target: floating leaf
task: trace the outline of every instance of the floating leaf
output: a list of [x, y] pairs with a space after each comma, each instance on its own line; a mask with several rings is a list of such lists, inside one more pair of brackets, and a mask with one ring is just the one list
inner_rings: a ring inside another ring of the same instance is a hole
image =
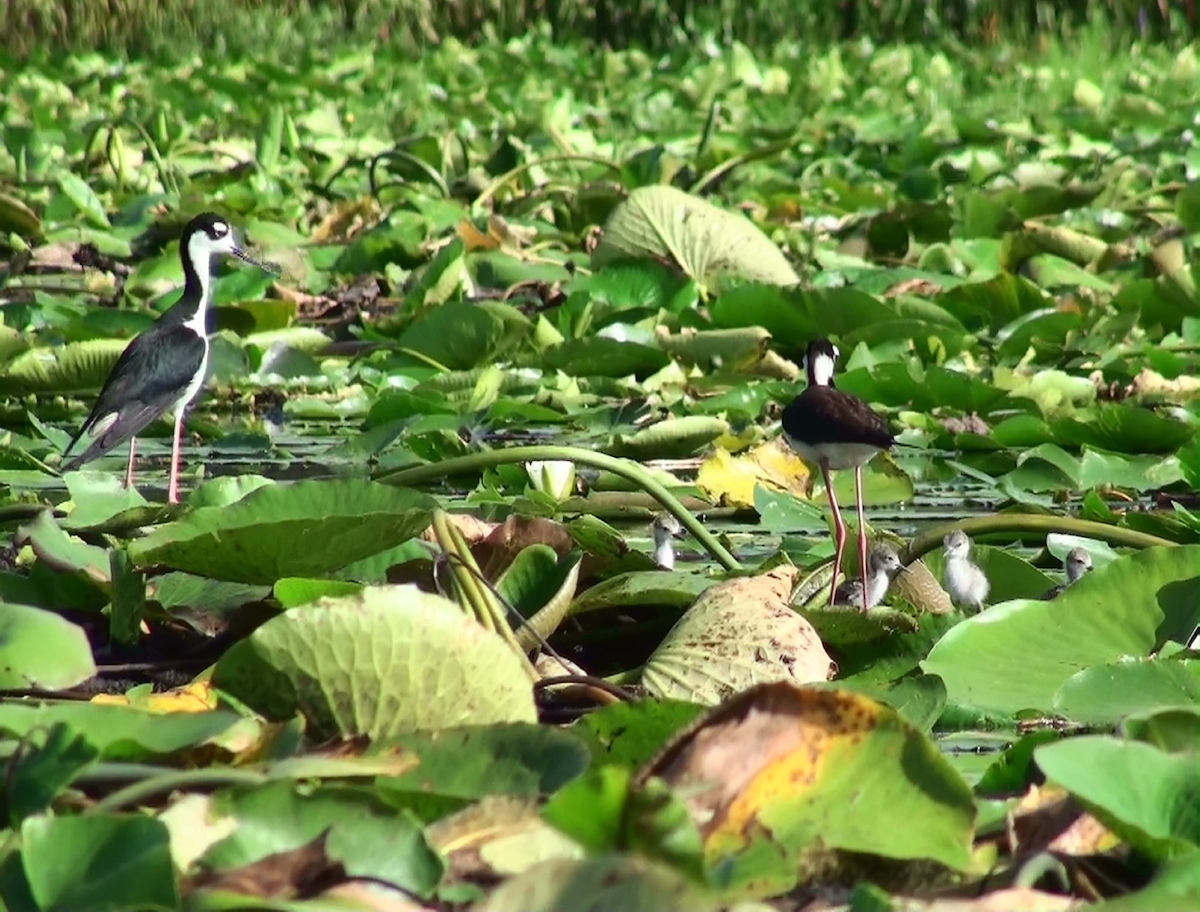
[[645, 427], [628, 437], [617, 435], [612, 448], [613, 454], [640, 461], [656, 458], [682, 458], [693, 455], [729, 431], [730, 425], [723, 419], [699, 415], [677, 418], [668, 418]]
[[318, 737], [365, 734], [377, 739], [412, 731], [508, 721], [533, 721], [536, 717], [530, 682], [516, 654], [500, 638], [464, 615], [454, 603], [411, 586], [376, 586], [352, 596], [324, 598], [304, 608], [272, 619], [227, 651], [217, 664], [212, 682], [270, 718], [283, 720], [299, 710]]
[[32, 348], [11, 360], [0, 374], [0, 393], [12, 396], [90, 391], [100, 389], [120, 355], [130, 342], [126, 339], [96, 339], [49, 348], [45, 347]]
[[627, 259], [650, 259], [673, 264], [703, 286], [710, 286], [727, 275], [779, 285], [796, 285], [800, 278], [775, 244], [744, 216], [727, 212], [704, 200], [667, 185], [653, 185], [635, 189], [612, 213], [605, 225], [601, 241], [592, 254], [592, 268], [598, 269], [607, 263]]
[[238, 716], [229, 711], [194, 712], [164, 715], [127, 706], [80, 703], [52, 703], [37, 706], [13, 704], [0, 705], [0, 730], [16, 739], [27, 737], [31, 731], [63, 724], [75, 731], [99, 752], [104, 760], [141, 761], [168, 755], [200, 743], [224, 731], [237, 721]]
[[[641, 782], [654, 775], [665, 780], [686, 802], [701, 830], [707, 862], [725, 868], [733, 882], [788, 889], [801, 870], [813, 870], [806, 862], [833, 848], [897, 858], [929, 858], [960, 869], [969, 862], [975, 807], [971, 791], [932, 742], [889, 707], [861, 695], [778, 682], [749, 689], [714, 710], [664, 750], [638, 777]], [[844, 813], [850, 803], [855, 813]]]
[[436, 502], [426, 494], [361, 480], [337, 480], [261, 486], [229, 506], [203, 507], [131, 544], [130, 555], [140, 567], [160, 565], [213, 578], [255, 584], [272, 584], [285, 577], [329, 573], [418, 535], [428, 524]]
[[925, 672], [939, 675], [945, 681], [951, 701], [997, 711], [1014, 712], [1025, 709], [1052, 710], [1060, 687], [1073, 675], [1090, 667], [1130, 656], [1146, 656], [1170, 638], [1185, 639], [1200, 619], [1200, 546], [1152, 548], [1121, 558], [1091, 572], [1053, 601], [1015, 600], [996, 605], [954, 627], [937, 643], [921, 666]]
[[1056, 696], [1054, 708], [1057, 713], [1073, 721], [1090, 725], [1114, 724], [1131, 713], [1143, 713], [1169, 707], [1200, 707], [1200, 661], [1176, 661], [1141, 659], [1128, 659], [1123, 662], [1092, 666], [1076, 674], [1063, 683]]
[[641, 682], [651, 696], [686, 700], [711, 705], [758, 683], [784, 680], [800, 683], [829, 680], [834, 666], [811, 625], [790, 609], [789, 602], [796, 569], [781, 567], [760, 576], [727, 580], [706, 590], [667, 635], [647, 661]]
[[228, 828], [233, 832], [213, 844], [201, 857], [201, 864], [208, 870], [236, 869], [280, 852], [296, 849], [327, 832], [326, 846], [330, 858], [341, 862], [347, 875], [378, 879], [427, 896], [442, 876], [442, 862], [423, 839], [420, 822], [411, 814], [387, 805], [368, 790], [327, 784], [314, 789], [285, 780], [260, 787], [228, 790], [210, 799], [205, 825], [213, 829]]
[[73, 687], [93, 677], [97, 672], [88, 638], [83, 629], [57, 614], [37, 608], [13, 604], [0, 604], [0, 689], [32, 689], [61, 690]]
[[103, 204], [89, 185], [77, 175], [65, 169], [58, 169], [56, 175], [57, 183], [64, 194], [87, 220], [96, 228], [112, 228]]
[[164, 908], [177, 908], [179, 901], [167, 827], [157, 820], [140, 815], [92, 814], [69, 816], [36, 816], [25, 819], [20, 829], [21, 860], [32, 898], [42, 910]]
[[1069, 790], [1097, 814], [1101, 820], [1149, 856], [1160, 859], [1193, 851], [1200, 843], [1200, 769], [1194, 755], [1166, 753], [1146, 743], [1122, 741], [1110, 736], [1080, 736], [1036, 748], [1035, 760], [1049, 781]]
[[580, 860], [556, 859], [545, 861], [504, 882], [477, 906], [478, 912], [558, 912], [562, 910], [611, 909], [626, 912], [661, 912], [665, 909], [686, 909], [690, 912], [712, 912], [718, 908], [717, 900], [696, 888], [670, 867], [633, 855], [603, 855], [598, 857]]

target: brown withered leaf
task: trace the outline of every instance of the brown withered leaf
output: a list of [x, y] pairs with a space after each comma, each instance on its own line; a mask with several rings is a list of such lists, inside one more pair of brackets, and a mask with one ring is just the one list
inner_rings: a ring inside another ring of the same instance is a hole
[[297, 848], [272, 854], [246, 865], [220, 871], [202, 871], [185, 880], [184, 893], [202, 890], [219, 891], [270, 899], [287, 899], [306, 898], [318, 894], [333, 884], [345, 881], [346, 874], [341, 862], [330, 859], [326, 848], [330, 827], [311, 841]]
[[541, 517], [529, 517], [513, 515], [508, 517], [501, 525], [493, 527], [484, 540], [472, 544], [472, 553], [487, 579], [495, 579], [516, 557], [523, 549], [533, 544], [544, 544], [552, 548], [560, 558], [571, 552], [575, 547], [574, 539], [564, 525], [553, 520]]
[[1017, 859], [1027, 858], [1044, 851], [1073, 856], [1093, 855], [1112, 850], [1121, 841], [1070, 795], [1060, 788], [1050, 786], [1040, 787], [1035, 785], [1031, 787], [1010, 815], [1009, 828], [1010, 850]]

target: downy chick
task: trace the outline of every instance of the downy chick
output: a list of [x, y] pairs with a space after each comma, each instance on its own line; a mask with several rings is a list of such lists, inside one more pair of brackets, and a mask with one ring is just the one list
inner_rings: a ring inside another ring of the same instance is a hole
[[990, 584], [984, 572], [969, 559], [971, 539], [962, 530], [955, 530], [943, 538], [945, 557], [943, 582], [953, 604], [960, 608], [968, 608], [976, 612], [982, 610], [985, 601], [990, 590]]
[[[894, 578], [904, 569], [896, 550], [887, 544], [879, 544], [872, 549], [868, 561], [869, 572], [866, 578], [866, 604], [868, 608], [876, 606], [883, 600]], [[836, 588], [833, 605], [844, 605], [861, 608], [863, 604], [863, 578], [859, 577], [845, 581]]]
[[1069, 551], [1064, 560], [1064, 569], [1066, 576], [1066, 581], [1053, 587], [1041, 596], [1041, 600], [1050, 600], [1055, 598], [1093, 569], [1092, 559], [1088, 551], [1082, 548], [1074, 548]]
[[675, 565], [675, 552], [672, 538], [681, 536], [682, 527], [678, 519], [671, 514], [665, 513], [656, 517], [651, 525], [654, 544], [653, 559], [663, 570], [672, 570]]

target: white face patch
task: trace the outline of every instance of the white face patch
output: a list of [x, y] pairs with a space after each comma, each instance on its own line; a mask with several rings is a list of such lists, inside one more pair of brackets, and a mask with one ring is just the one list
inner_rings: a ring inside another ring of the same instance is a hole
[[833, 377], [835, 366], [835, 360], [824, 354], [814, 356], [811, 368], [812, 378], [815, 385], [822, 386], [828, 386]]
[[[226, 223], [218, 222], [212, 227], [215, 237], [204, 231], [198, 231], [189, 238], [187, 255], [203, 278], [211, 269], [211, 259], [218, 254], [230, 254], [237, 248], [234, 233]], [[217, 228], [224, 229], [218, 232]]]

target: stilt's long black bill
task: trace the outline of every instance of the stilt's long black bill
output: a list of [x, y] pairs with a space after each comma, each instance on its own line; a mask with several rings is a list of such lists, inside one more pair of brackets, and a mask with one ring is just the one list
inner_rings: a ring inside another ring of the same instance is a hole
[[255, 266], [277, 277], [282, 274], [282, 267], [276, 264], [258, 260], [252, 257], [246, 252], [240, 248], [235, 247], [232, 252], [237, 257], [247, 263]]

